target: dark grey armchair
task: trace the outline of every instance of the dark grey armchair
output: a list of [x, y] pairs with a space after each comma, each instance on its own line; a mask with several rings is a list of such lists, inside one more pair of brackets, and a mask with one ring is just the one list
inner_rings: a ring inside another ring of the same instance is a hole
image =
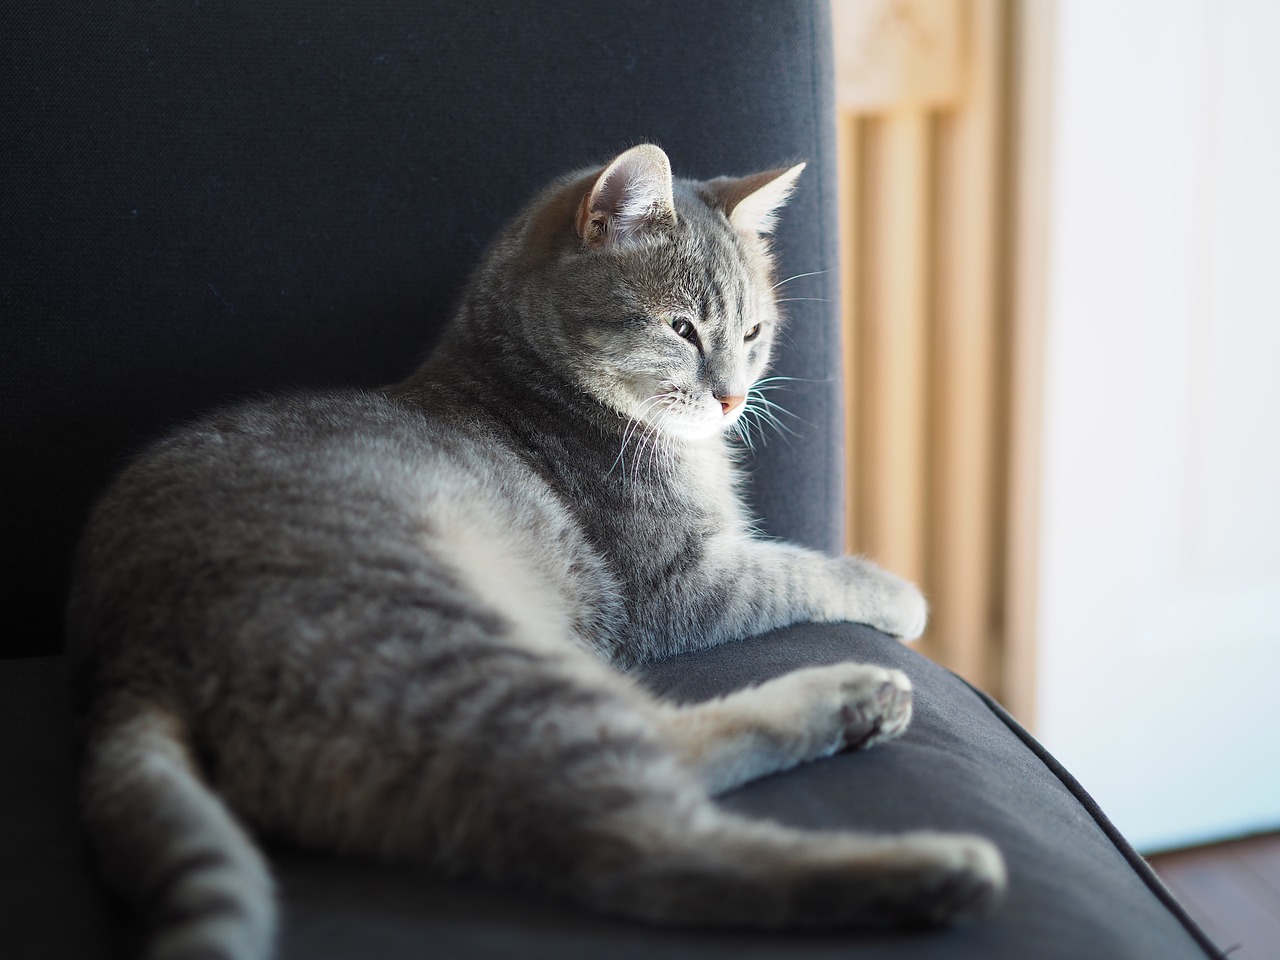
[[[494, 228], [547, 178], [648, 139], [667, 149], [679, 174], [702, 177], [811, 161], [776, 238], [783, 274], [809, 273], [776, 372], [796, 378], [783, 402], [795, 416], [794, 436], [774, 438], [756, 455], [751, 495], [769, 533], [833, 551], [841, 547], [841, 449], [831, 57], [827, 7], [801, 0], [407, 2], [402, 0], [88, 4], [36, 0], [10, 8], [0, 38], [0, 318], [7, 619], [0, 682], [0, 955], [90, 959], [129, 954], [134, 930], [97, 880], [74, 818], [74, 722], [59, 655], [68, 557], [91, 500], [128, 453], [169, 425], [230, 397], [292, 385], [385, 383], [404, 375], [427, 349], [469, 269]], [[800, 626], [645, 668], [650, 684], [683, 698], [703, 698], [803, 666], [858, 658], [903, 668], [916, 684], [916, 718], [908, 735], [888, 747], [812, 764], [732, 793], [723, 802], [741, 812], [804, 826], [882, 830], [961, 829], [993, 836], [1009, 860], [1010, 895], [995, 917], [943, 930], [770, 936], [660, 929], [587, 915], [561, 904], [373, 864], [274, 849], [284, 900], [283, 956], [302, 958], [820, 958], [1191, 958], [1215, 955], [1207, 941], [1069, 775], [991, 701], [942, 669], [864, 626]]]

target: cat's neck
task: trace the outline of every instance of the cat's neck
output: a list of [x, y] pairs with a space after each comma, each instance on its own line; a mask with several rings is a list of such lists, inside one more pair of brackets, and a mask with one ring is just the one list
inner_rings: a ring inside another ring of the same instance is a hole
[[482, 409], [495, 419], [503, 422], [521, 419], [521, 413], [538, 413], [567, 429], [584, 428], [603, 437], [620, 436], [633, 428], [632, 423], [581, 389], [540, 355], [536, 347], [512, 331], [518, 328], [516, 317], [493, 317], [493, 310], [481, 311], [472, 302], [464, 302], [457, 317], [431, 355], [395, 392], [405, 398], [435, 408], [446, 396], [450, 407], [462, 406]]

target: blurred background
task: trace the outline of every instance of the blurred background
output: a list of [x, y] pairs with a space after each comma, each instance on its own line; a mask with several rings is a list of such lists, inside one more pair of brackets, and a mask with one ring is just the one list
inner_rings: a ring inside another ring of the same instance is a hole
[[1280, 193], [1280, 4], [1259, 0], [835, 0], [850, 448], [849, 546], [922, 583], [935, 611], [923, 650], [998, 697], [1075, 774], [1127, 837], [1145, 853], [1280, 828]]

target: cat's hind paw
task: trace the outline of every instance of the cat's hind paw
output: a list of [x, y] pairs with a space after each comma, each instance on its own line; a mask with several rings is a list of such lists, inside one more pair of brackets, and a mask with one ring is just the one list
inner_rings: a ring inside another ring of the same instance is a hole
[[900, 671], [871, 665], [851, 665], [847, 666], [848, 676], [840, 685], [842, 700], [839, 716], [843, 726], [843, 749], [861, 749], [898, 737], [906, 730], [912, 716], [912, 686], [908, 677]]

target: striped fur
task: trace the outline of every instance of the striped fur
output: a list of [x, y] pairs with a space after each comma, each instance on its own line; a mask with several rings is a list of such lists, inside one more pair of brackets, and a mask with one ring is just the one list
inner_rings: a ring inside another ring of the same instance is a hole
[[861, 620], [909, 640], [924, 630], [925, 605], [916, 588], [858, 558], [834, 558], [752, 537], [726, 437], [741, 424], [743, 398], [763, 374], [780, 324], [764, 231], [800, 168], [742, 180], [672, 181], [662, 152], [645, 145], [603, 167], [559, 180], [522, 212], [488, 252], [438, 350], [408, 381], [383, 390], [285, 396], [220, 410], [156, 445], [122, 474], [98, 505], [81, 548], [69, 613], [71, 644], [84, 673], [89, 727], [84, 780], [84, 813], [109, 878], [151, 918], [151, 958], [267, 958], [275, 924], [269, 873], [248, 832], [553, 891], [599, 910], [665, 922], [781, 927], [944, 920], [989, 906], [1004, 883], [1000, 855], [982, 838], [920, 834], [890, 838], [808, 833], [731, 817], [711, 797], [758, 776], [898, 735], [910, 719], [910, 685], [900, 673], [857, 663], [802, 671], [710, 703], [679, 707], [656, 700], [628, 679], [627, 666], [803, 620]]

